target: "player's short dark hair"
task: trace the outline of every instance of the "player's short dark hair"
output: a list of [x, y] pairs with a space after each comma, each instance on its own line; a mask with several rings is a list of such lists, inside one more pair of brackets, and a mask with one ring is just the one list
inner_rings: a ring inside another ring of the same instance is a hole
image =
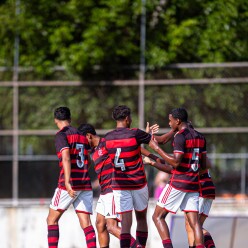
[[118, 105], [120, 106], [116, 106], [113, 111], [112, 114], [113, 119], [117, 121], [123, 120], [128, 116], [130, 116], [131, 112], [130, 108], [124, 105]]
[[172, 110], [171, 113], [171, 114], [173, 118], [181, 120], [183, 122], [187, 122], [188, 120], [188, 114], [185, 108], [176, 108]]
[[78, 128], [79, 132], [84, 135], [86, 135], [88, 133], [95, 135], [96, 135], [96, 132], [94, 126], [90, 124], [81, 124]]
[[54, 114], [54, 118], [60, 120], [69, 120], [71, 119], [71, 115], [70, 110], [68, 107], [59, 107], [55, 109]]

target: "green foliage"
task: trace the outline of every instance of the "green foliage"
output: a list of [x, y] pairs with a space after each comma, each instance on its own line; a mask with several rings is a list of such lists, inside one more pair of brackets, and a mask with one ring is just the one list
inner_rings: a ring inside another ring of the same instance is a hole
[[[97, 1], [89, 0], [70, 0], [62, 1], [36, 0], [21, 0], [20, 15], [15, 15], [15, 1], [9, 0], [0, 2], [0, 66], [13, 66], [14, 40], [17, 34], [20, 38], [20, 66], [34, 68], [34, 72], [25, 75], [20, 73], [20, 80], [48, 80], [54, 77], [53, 67], [58, 65], [66, 68], [67, 75], [55, 75], [60, 80], [70, 77], [74, 79], [89, 80], [102, 80], [129, 79], [137, 78], [140, 58], [140, 34], [141, 0], [101, 0]], [[166, 65], [173, 63], [190, 62], [205, 62], [246, 61], [248, 57], [248, 3], [244, 0], [230, 0], [226, 1], [218, 0], [180, 0], [162, 1], [146, 0], [146, 62], [150, 69], [146, 73], [146, 78], [190, 78], [219, 77], [229, 72], [219, 69], [197, 71], [181, 70], [176, 71], [164, 69]], [[138, 87], [107, 87], [91, 85], [93, 86], [69, 87], [20, 88], [20, 129], [45, 129], [54, 128], [52, 112], [57, 106], [66, 105], [71, 108], [75, 125], [85, 122], [90, 122], [98, 128], [112, 128], [114, 124], [111, 118], [112, 107], [118, 104], [126, 104], [133, 109], [133, 125], [138, 126]], [[152, 86], [146, 87], [145, 120], [152, 122], [157, 122], [163, 127], [168, 127], [167, 115], [172, 108], [179, 106], [185, 106], [189, 111], [191, 120], [199, 127], [208, 127], [247, 126], [247, 110], [248, 88], [247, 84], [231, 85], [206, 85]], [[12, 90], [7, 88], [0, 88], [1, 108], [1, 116], [0, 123], [2, 129], [9, 129], [12, 124]], [[11, 73], [1, 75], [1, 80], [12, 79]], [[131, 67], [136, 69], [125, 69]]]
[[[38, 78], [49, 79], [52, 73], [52, 67], [56, 65], [64, 65], [69, 72], [78, 75], [83, 79], [90, 78], [111, 78], [135, 76], [135, 73], [123, 71], [123, 66], [139, 64], [140, 54], [140, 26], [141, 0], [103, 0], [97, 1], [87, 0], [50, 1], [46, 0], [30, 1], [32, 0], [21, 1], [20, 15], [15, 15], [15, 3], [11, 0], [6, 0], [0, 4], [0, 66], [11, 66], [13, 62], [13, 46], [15, 34], [20, 34], [20, 66], [34, 66]], [[191, 0], [187, 1], [181, 0], [164, 2], [147, 0], [146, 9], [147, 18], [146, 57], [148, 65], [155, 68], [163, 67], [167, 64], [179, 62], [214, 62], [247, 60], [248, 54], [247, 38], [248, 30], [248, 5], [246, 0], [231, 0], [225, 1], [219, 0], [209, 1]]]

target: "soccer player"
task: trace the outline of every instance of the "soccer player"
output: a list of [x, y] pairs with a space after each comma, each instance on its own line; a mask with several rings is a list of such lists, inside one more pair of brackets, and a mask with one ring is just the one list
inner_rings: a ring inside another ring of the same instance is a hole
[[[100, 196], [97, 203], [96, 210], [97, 214], [96, 219], [96, 226], [98, 234], [98, 240], [101, 248], [105, 248], [109, 247], [109, 232], [120, 240], [121, 229], [118, 225], [118, 217], [115, 211], [115, 207], [114, 203], [112, 187], [111, 187], [113, 167], [114, 166], [111, 160], [105, 147], [105, 142], [104, 138], [100, 138], [96, 133], [95, 129], [92, 125], [88, 124], [81, 124], [78, 129], [88, 140], [89, 144], [93, 149], [92, 159], [94, 163], [95, 168], [98, 178], [101, 190]], [[132, 236], [131, 241], [131, 248], [136, 248], [136, 241]]]
[[[202, 171], [202, 170], [199, 171], [200, 181], [200, 188], [199, 195], [200, 193], [199, 202], [199, 217], [200, 223], [202, 227], [205, 247], [210, 248], [215, 248], [215, 245], [211, 235], [207, 230], [203, 228], [203, 224], [208, 216], [212, 203], [215, 198], [215, 187], [210, 174], [209, 170], [212, 166], [210, 161], [207, 157], [206, 169]], [[172, 174], [172, 168], [170, 172], [170, 165], [165, 165], [163, 160], [159, 158], [155, 155], [151, 153], [147, 152], [143, 161], [147, 164], [149, 164], [154, 167], [164, 172]], [[187, 234], [188, 238], [189, 248], [194, 248], [194, 234], [192, 229], [190, 226], [187, 218], [185, 218], [185, 222]], [[154, 136], [154, 139], [160, 143], [166, 144], [172, 137], [171, 131], [167, 133], [160, 136]], [[188, 128], [194, 128], [191, 122], [188, 122]], [[147, 128], [150, 129], [148, 122]]]
[[50, 205], [49, 213], [47, 218], [48, 232], [48, 248], [57, 248], [59, 240], [59, 219], [72, 203], [78, 218], [81, 226], [85, 234], [87, 246], [89, 248], [96, 248], [96, 241], [95, 232], [90, 219], [90, 215], [92, 212], [92, 208], [93, 196], [90, 179], [88, 173], [88, 148], [89, 146], [86, 137], [80, 134], [78, 130], [70, 125], [71, 121], [71, 116], [69, 108], [65, 107], [59, 107], [54, 112], [54, 120], [59, 130], [55, 137], [55, 145], [57, 154], [59, 161], [60, 173], [58, 182], [58, 186], [56, 189]]
[[[205, 247], [208, 248], [215, 248], [215, 244], [211, 235], [203, 226], [204, 223], [209, 214], [212, 204], [212, 203], [215, 198], [215, 188], [214, 184], [210, 175], [209, 168], [211, 168], [211, 163], [207, 157], [207, 169], [200, 171], [200, 187], [199, 208], [199, 217], [200, 223], [202, 227], [204, 242]], [[188, 237], [189, 247], [190, 248], [194, 248], [194, 235], [191, 227], [190, 226], [187, 218], [185, 218], [186, 229]]]
[[187, 127], [188, 116], [187, 111], [183, 108], [176, 108], [178, 109], [173, 109], [169, 115], [169, 125], [174, 132], [177, 132], [174, 138], [173, 144], [174, 150], [173, 156], [166, 153], [155, 143], [150, 143], [150, 147], [156, 151], [165, 161], [167, 163], [173, 166], [172, 175], [170, 182], [171, 183], [166, 185], [160, 196], [153, 215], [153, 220], [157, 228], [163, 243], [163, 247], [168, 248], [173, 247], [171, 242], [169, 230], [165, 218], [169, 212], [176, 213], [179, 208], [184, 212], [193, 231], [196, 248], [203, 248], [203, 237], [201, 227], [198, 216], [199, 206], [199, 180], [198, 176], [199, 168], [206, 168], [206, 142], [204, 136], [195, 130]]
[[137, 220], [136, 237], [137, 247], [145, 247], [146, 245], [148, 234], [147, 219], [146, 221], [147, 213], [147, 209], [149, 197], [148, 194], [147, 181], [141, 154], [141, 143], [147, 144], [152, 141], [151, 138], [151, 134], [136, 128], [130, 128], [132, 121], [130, 108], [124, 105], [120, 105], [115, 107], [112, 113], [112, 117], [116, 122], [116, 129], [107, 133], [105, 136], [105, 144], [109, 155], [114, 165], [114, 168], [112, 180], [112, 186], [117, 213], [121, 214], [121, 233], [120, 244], [121, 248], [125, 248], [130, 247], [131, 237], [130, 233], [132, 222], [132, 211], [135, 210], [136, 220]]

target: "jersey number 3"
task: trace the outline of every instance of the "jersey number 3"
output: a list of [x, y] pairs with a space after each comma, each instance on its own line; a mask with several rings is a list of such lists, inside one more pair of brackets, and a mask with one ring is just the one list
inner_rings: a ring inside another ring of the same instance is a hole
[[78, 154], [78, 156], [80, 157], [80, 161], [78, 158], [77, 161], [77, 165], [80, 169], [81, 168], [84, 166], [84, 145], [82, 144], [76, 144], [76, 149], [79, 150], [80, 150]]
[[122, 171], [125, 171], [126, 170], [124, 162], [124, 160], [119, 158], [120, 157], [121, 149], [122, 148], [117, 148], [115, 155], [114, 163], [116, 168], [121, 168]]

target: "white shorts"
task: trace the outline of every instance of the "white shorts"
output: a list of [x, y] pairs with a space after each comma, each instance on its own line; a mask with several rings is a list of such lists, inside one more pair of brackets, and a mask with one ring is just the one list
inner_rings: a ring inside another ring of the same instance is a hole
[[210, 211], [213, 200], [214, 199], [206, 198], [199, 197], [199, 214], [201, 214], [205, 216], [208, 216]]
[[118, 215], [115, 210], [114, 197], [112, 191], [111, 193], [103, 194], [103, 195], [101, 194], [97, 202], [96, 208], [96, 212], [104, 216], [106, 217], [104, 218], [109, 218], [118, 219], [119, 221]]
[[144, 187], [138, 190], [113, 190], [115, 204], [116, 208], [116, 212], [119, 213], [129, 212], [133, 210], [134, 209], [137, 211], [143, 211], [147, 209], [149, 198], [147, 185], [144, 186]]
[[169, 184], [167, 184], [163, 190], [158, 200], [157, 205], [163, 208], [169, 212], [170, 212], [175, 214], [179, 208], [183, 211], [188, 212], [198, 212], [199, 210], [199, 193], [197, 192], [185, 192], [178, 190], [174, 188]]
[[91, 191], [76, 191], [77, 197], [73, 198], [69, 195], [67, 191], [59, 188], [56, 188], [54, 195], [51, 201], [50, 206], [51, 209], [64, 211], [68, 209], [71, 204], [73, 204], [73, 206], [76, 212], [92, 213], [93, 196], [93, 192]]

